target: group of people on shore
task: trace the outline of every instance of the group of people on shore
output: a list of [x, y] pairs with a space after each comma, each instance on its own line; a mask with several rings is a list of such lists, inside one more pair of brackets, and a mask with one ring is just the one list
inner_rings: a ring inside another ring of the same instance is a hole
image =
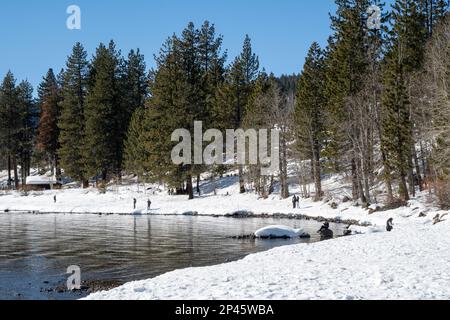
[[[148, 199], [147, 202], [147, 210], [150, 210], [151, 209], [151, 205], [152, 203], [150, 199]], [[133, 207], [135, 211], [136, 209], [137, 203], [137, 199], [135, 198], [133, 198]]]
[[[318, 232], [324, 238], [331, 238], [333, 237], [333, 233], [329, 228], [330, 226], [328, 222], [326, 221]], [[294, 195], [292, 199], [293, 207], [295, 209], [300, 207], [300, 200], [299, 196], [295, 195]], [[386, 231], [391, 232], [394, 228], [393, 218], [391, 218], [387, 221], [386, 226]], [[147, 210], [151, 210], [151, 206], [152, 202], [149, 198], [147, 201]], [[134, 210], [136, 210], [137, 204], [137, 199], [133, 197], [133, 206]], [[53, 198], [55, 204], [57, 202], [57, 198], [55, 194]], [[228, 196], [228, 191], [227, 194]]]

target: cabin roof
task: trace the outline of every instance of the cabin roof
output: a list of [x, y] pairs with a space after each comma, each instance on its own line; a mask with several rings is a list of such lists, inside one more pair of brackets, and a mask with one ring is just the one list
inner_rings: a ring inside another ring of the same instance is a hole
[[52, 177], [44, 176], [30, 176], [26, 178], [26, 184], [29, 185], [44, 185], [57, 184], [58, 182], [56, 178], [57, 177], [51, 176]]

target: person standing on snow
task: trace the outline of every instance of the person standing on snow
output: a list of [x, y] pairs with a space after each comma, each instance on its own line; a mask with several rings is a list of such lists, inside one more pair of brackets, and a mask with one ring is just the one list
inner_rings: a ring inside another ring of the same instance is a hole
[[151, 205], [152, 201], [151, 203], [150, 199], [148, 199], [147, 204], [147, 210], [150, 210]]
[[389, 233], [390, 232], [394, 229], [393, 218], [390, 218], [387, 222], [386, 229]]
[[136, 208], [137, 201], [136, 198], [133, 198], [133, 204], [135, 210]]

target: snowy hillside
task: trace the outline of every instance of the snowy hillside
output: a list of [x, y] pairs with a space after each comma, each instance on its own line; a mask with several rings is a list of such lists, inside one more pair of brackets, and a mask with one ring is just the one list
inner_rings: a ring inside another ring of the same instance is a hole
[[[0, 191], [0, 211], [22, 211], [40, 213], [145, 214], [163, 214], [167, 215], [184, 214], [213, 215], [280, 215], [293, 217], [298, 216], [316, 218], [323, 218], [351, 223], [370, 224], [384, 227], [387, 219], [394, 216], [398, 223], [408, 222], [408, 217], [417, 216], [422, 213], [430, 219], [437, 210], [429, 200], [426, 192], [420, 194], [408, 203], [408, 207], [387, 211], [373, 212], [383, 207], [383, 204], [373, 204], [370, 208], [365, 209], [350, 201], [343, 200], [348, 194], [348, 185], [342, 177], [333, 176], [323, 181], [326, 201], [320, 202], [314, 202], [310, 199], [301, 199], [299, 208], [293, 209], [292, 198], [281, 200], [277, 191], [266, 199], [262, 199], [253, 193], [239, 194], [238, 178], [234, 176], [229, 176], [218, 180], [214, 184], [207, 180], [203, 181], [201, 185], [201, 195], [192, 200], [188, 200], [186, 196], [170, 196], [162, 186], [154, 185], [138, 185], [134, 183], [120, 185], [110, 185], [105, 193], [93, 188], [87, 189], [71, 188], [67, 187], [61, 190], [33, 191], [28, 193]], [[290, 188], [291, 194], [299, 194], [299, 185], [291, 184]], [[147, 208], [147, 200], [151, 201], [150, 211]], [[134, 199], [136, 199], [136, 209], [134, 209]], [[216, 195], [213, 194], [216, 187]], [[54, 195], [57, 201], [54, 203]]]

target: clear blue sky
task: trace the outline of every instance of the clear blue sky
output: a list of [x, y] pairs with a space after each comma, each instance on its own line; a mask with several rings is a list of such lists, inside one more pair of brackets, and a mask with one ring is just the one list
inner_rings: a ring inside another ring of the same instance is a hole
[[[18, 79], [28, 79], [35, 88], [50, 66], [58, 71], [63, 67], [67, 56], [75, 42], [80, 41], [92, 56], [99, 42], [107, 42], [112, 38], [125, 55], [131, 48], [140, 48], [146, 59], [148, 68], [154, 66], [153, 54], [157, 53], [164, 40], [174, 32], [179, 33], [190, 20], [199, 26], [205, 19], [215, 23], [217, 31], [224, 36], [224, 48], [228, 49], [230, 59], [239, 53], [244, 36], [247, 32], [252, 39], [254, 50], [260, 57], [261, 66], [277, 75], [297, 72], [301, 70], [307, 50], [314, 40], [325, 46], [330, 30], [329, 13], [335, 11], [334, 0], [127, 0], [41, 0], [37, 1], [23, 0], [2, 0], [0, 6], [0, 78], [10, 69]], [[82, 10], [82, 30], [67, 30], [66, 25], [67, 15], [66, 10], [70, 4], [77, 4]]]

